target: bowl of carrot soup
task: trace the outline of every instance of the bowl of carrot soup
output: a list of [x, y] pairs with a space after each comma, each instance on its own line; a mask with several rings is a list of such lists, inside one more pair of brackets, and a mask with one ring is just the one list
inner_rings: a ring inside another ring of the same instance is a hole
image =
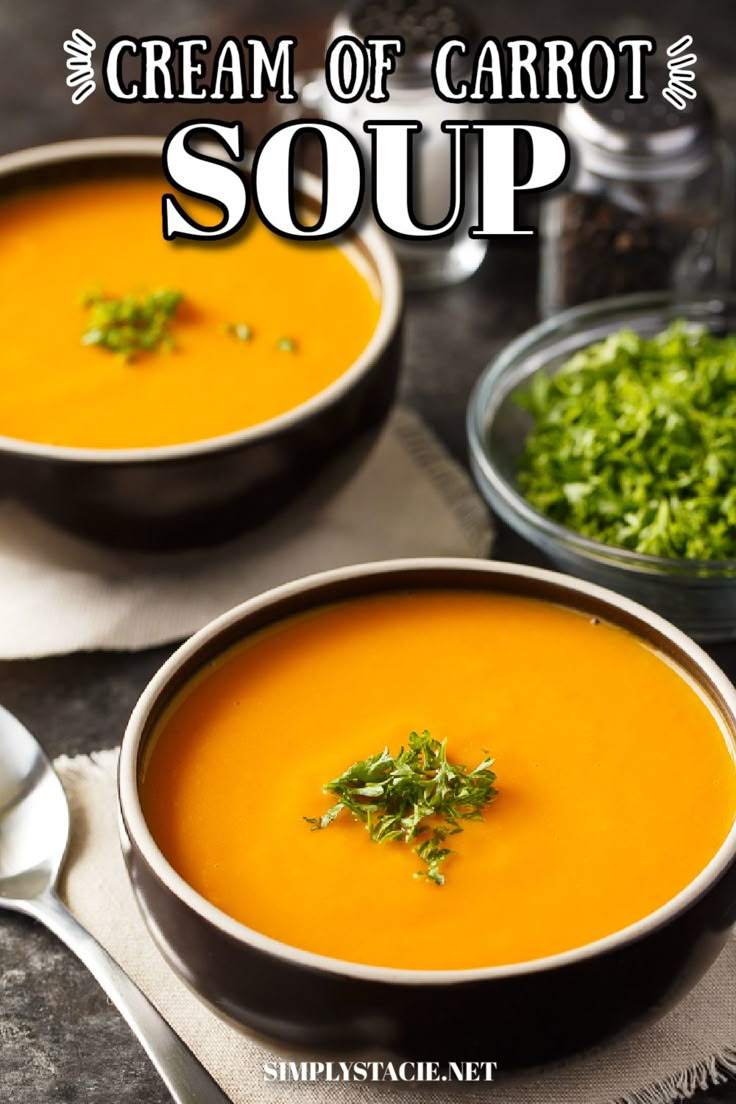
[[331, 572], [271, 591], [219, 619], [176, 652], [141, 697], [122, 743], [120, 788], [124, 844], [134, 889], [153, 934], [169, 961], [216, 1010], [283, 1045], [450, 1060], [470, 1058], [525, 1064], [559, 1058], [662, 1013], [695, 982], [723, 945], [731, 923], [736, 847], [736, 692], [697, 645], [654, 614], [599, 587], [539, 569], [469, 561], [398, 561]]

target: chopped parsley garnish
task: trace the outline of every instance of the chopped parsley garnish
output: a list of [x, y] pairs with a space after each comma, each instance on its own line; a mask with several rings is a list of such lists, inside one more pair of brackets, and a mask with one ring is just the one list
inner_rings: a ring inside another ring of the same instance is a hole
[[253, 333], [252, 328], [243, 323], [231, 323], [226, 326], [226, 332], [234, 337], [238, 340], [246, 343], [252, 339]]
[[447, 760], [446, 740], [439, 742], [426, 731], [420, 734], [412, 732], [405, 747], [394, 757], [388, 749], [355, 763], [342, 774], [324, 786], [324, 792], [336, 796], [338, 801], [321, 817], [304, 818], [315, 830], [328, 828], [344, 810], [364, 824], [372, 840], [379, 843], [395, 840], [406, 842], [418, 841], [413, 850], [427, 867], [414, 874], [442, 887], [446, 879], [440, 868], [453, 851], [445, 845], [448, 837], [463, 831], [460, 821], [481, 821], [483, 809], [497, 796], [493, 785], [497, 777], [490, 769], [494, 760], [486, 758], [473, 771]]
[[183, 297], [181, 293], [168, 289], [161, 289], [153, 292], [136, 295], [131, 294], [120, 297], [107, 296], [99, 292], [91, 292], [85, 295], [82, 304], [91, 311], [88, 327], [81, 338], [84, 345], [96, 345], [121, 356], [128, 362], [133, 361], [138, 354], [158, 351], [159, 347], [174, 348], [170, 328]]
[[702, 328], [675, 321], [666, 331], [649, 338], [624, 330], [577, 352], [555, 375], [539, 374], [520, 400], [535, 418], [518, 470], [518, 486], [531, 505], [557, 523], [604, 544], [662, 557], [713, 560], [736, 558], [736, 335], [714, 336]]

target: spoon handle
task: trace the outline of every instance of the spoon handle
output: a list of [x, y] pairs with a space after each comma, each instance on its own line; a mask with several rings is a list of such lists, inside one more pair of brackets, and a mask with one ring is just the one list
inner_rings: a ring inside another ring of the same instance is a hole
[[176, 1104], [233, 1104], [190, 1050], [145, 996], [103, 948], [76, 920], [53, 891], [49, 891], [27, 903], [33, 907], [25, 909], [61, 939], [87, 967], [130, 1026], [161, 1077]]

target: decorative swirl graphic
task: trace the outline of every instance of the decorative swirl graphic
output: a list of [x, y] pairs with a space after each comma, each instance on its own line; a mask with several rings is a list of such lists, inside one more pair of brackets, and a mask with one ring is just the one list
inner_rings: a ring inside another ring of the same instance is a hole
[[71, 98], [73, 104], [78, 105], [84, 102], [96, 89], [96, 84], [92, 62], [92, 55], [97, 45], [95, 40], [85, 32], [76, 27], [72, 32], [70, 38], [64, 42], [63, 49], [67, 55], [66, 66], [68, 73], [66, 80], [66, 85], [73, 90]]
[[691, 86], [696, 76], [692, 67], [697, 60], [697, 54], [685, 52], [693, 45], [693, 37], [689, 35], [684, 35], [667, 48], [667, 66], [669, 73], [669, 82], [662, 92], [663, 97], [674, 107], [678, 110], [685, 110], [688, 100], [696, 99], [697, 91]]

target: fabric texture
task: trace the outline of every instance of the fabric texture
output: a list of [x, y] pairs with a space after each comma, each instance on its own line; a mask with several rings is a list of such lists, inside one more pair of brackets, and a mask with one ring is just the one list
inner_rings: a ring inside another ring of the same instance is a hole
[[351, 481], [325, 500], [319, 487], [262, 526], [221, 547], [172, 555], [124, 554], [106, 550], [59, 531], [9, 501], [0, 505], [0, 659], [29, 658], [94, 649], [137, 649], [183, 639], [226, 610], [271, 587], [325, 569], [374, 560], [429, 555], [485, 557], [491, 549], [492, 531], [488, 513], [468, 478], [414, 413], [398, 408], [366, 461]]
[[736, 1070], [736, 938], [731, 941], [704, 979], [676, 1009], [654, 1026], [562, 1066], [512, 1076], [500, 1069], [493, 1084], [424, 1084], [306, 1083], [265, 1081], [263, 1063], [277, 1056], [221, 1021], [176, 978], [155, 947], [138, 912], [126, 874], [118, 839], [115, 775], [118, 752], [111, 750], [92, 755], [58, 759], [55, 763], [71, 805], [72, 838], [60, 888], [62, 896], [76, 917], [108, 950], [200, 1058], [236, 1104], [376, 1104], [390, 1100], [400, 1104], [421, 1104], [430, 1099], [442, 1104], [580, 1104], [659, 1104], [679, 1100], [722, 1079], [726, 1070]]

